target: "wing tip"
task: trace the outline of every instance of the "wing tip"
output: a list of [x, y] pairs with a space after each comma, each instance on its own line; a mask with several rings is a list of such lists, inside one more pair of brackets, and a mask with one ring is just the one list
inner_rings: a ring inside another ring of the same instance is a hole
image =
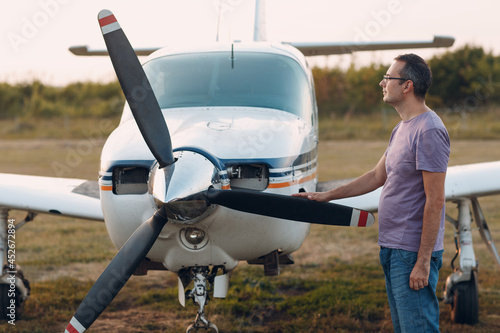
[[433, 43], [438, 47], [449, 47], [453, 46], [454, 42], [455, 42], [455, 38], [451, 36], [437, 35], [435, 35], [434, 38]]

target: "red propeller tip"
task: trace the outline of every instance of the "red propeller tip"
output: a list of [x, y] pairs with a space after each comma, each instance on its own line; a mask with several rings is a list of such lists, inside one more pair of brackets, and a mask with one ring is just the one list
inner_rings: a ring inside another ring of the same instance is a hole
[[98, 18], [98, 20], [103, 34], [106, 34], [116, 30], [121, 29], [121, 28], [115, 17], [111, 11], [107, 10], [103, 10], [99, 13]]

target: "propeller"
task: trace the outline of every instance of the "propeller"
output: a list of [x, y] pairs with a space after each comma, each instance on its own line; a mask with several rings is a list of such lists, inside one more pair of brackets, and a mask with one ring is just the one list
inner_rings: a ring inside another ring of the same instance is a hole
[[301, 198], [268, 193], [239, 190], [233, 190], [229, 191], [210, 188], [203, 195], [208, 204], [217, 204], [240, 211], [267, 216], [302, 222], [329, 225], [362, 227], [371, 226], [374, 222], [374, 217], [371, 213], [346, 206], [325, 202], [319, 202]]
[[[153, 155], [161, 168], [173, 166], [174, 160], [170, 136], [166, 123], [151, 86], [139, 61], [132, 47], [113, 14], [108, 10], [102, 10], [98, 16], [99, 22], [109, 54], [122, 89], [143, 137]], [[78, 308], [65, 331], [69, 333], [83, 332], [88, 329], [115, 297], [150, 250], [164, 226], [168, 221], [165, 206], [161, 206], [151, 218], [143, 223], [132, 235], [113, 259], [92, 287]]]

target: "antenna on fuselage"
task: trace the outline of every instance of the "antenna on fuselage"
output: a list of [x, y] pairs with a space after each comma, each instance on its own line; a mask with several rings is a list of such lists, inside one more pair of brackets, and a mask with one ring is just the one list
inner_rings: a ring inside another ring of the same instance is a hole
[[234, 43], [232, 43], [231, 46], [231, 68], [234, 69]]
[[256, 0], [255, 15], [254, 31], [254, 35], [253, 39], [255, 42], [260, 41], [265, 41], [267, 40], [266, 33], [266, 28], [265, 11], [264, 0]]

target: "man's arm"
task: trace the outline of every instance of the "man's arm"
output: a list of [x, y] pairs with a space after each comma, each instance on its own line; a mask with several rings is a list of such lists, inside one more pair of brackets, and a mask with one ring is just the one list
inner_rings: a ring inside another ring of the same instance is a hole
[[292, 196], [307, 198], [311, 200], [322, 201], [327, 201], [356, 196], [368, 193], [384, 185], [387, 177], [385, 166], [386, 155], [384, 154], [375, 167], [375, 168], [359, 177], [353, 181], [347, 184], [325, 192], [306, 192], [294, 194]]
[[422, 171], [423, 180], [426, 199], [426, 203], [424, 209], [422, 232], [420, 246], [417, 261], [410, 276], [410, 288], [414, 290], [418, 290], [423, 288], [428, 285], [428, 280], [430, 272], [430, 262], [433, 250], [440, 227], [441, 217], [443, 206], [445, 202], [445, 188], [444, 186], [446, 173], [438, 173]]

